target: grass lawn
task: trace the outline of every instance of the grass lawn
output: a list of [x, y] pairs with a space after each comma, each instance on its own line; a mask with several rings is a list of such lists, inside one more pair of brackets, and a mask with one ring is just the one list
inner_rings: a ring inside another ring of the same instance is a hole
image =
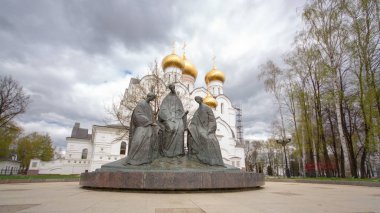
[[78, 178], [81, 176], [79, 175], [67, 175], [49, 174], [43, 174], [39, 175], [2, 175], [0, 176], [0, 180], [17, 179], [59, 179], [74, 178]]
[[370, 178], [365, 179], [357, 178], [343, 178], [333, 177], [329, 178], [325, 177], [317, 177], [313, 178], [301, 177], [293, 177], [289, 178], [279, 177], [267, 177], [267, 179], [282, 179], [299, 180], [309, 180], [314, 181], [312, 180], [325, 181], [351, 181], [368, 182], [380, 182], [380, 178]]

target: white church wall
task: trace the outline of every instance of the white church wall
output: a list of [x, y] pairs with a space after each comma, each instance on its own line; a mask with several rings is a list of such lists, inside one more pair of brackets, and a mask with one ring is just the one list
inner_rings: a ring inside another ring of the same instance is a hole
[[[94, 171], [102, 166], [101, 165], [121, 159], [125, 155], [120, 155], [120, 149], [120, 145], [122, 141], [128, 142], [127, 137], [120, 139], [121, 135], [119, 128], [115, 128], [104, 126], [100, 126], [94, 125], [93, 128], [93, 157], [90, 166], [89, 171]], [[119, 149], [117, 152], [117, 147], [119, 147]], [[125, 151], [128, 152], [128, 150]]]
[[87, 158], [85, 159], [91, 159], [92, 157], [93, 147], [90, 139], [80, 139], [68, 137], [67, 139], [66, 137], [67, 144], [66, 159], [81, 159], [82, 157], [82, 153], [84, 149], [87, 149]]
[[121, 143], [124, 142], [126, 143], [126, 154], [128, 151], [128, 141], [126, 140], [120, 140], [116, 142], [113, 142], [111, 145], [111, 154], [114, 155], [122, 155], [120, 154], [121, 148]]
[[38, 172], [38, 174], [79, 174], [85, 172], [85, 170], [88, 170], [90, 160], [85, 160], [79, 159], [81, 160], [67, 159], [59, 159], [51, 161], [42, 161], [38, 159], [32, 159], [29, 166], [29, 170], [39, 171]]
[[[225, 122], [226, 121], [231, 128], [234, 129], [236, 124], [236, 112], [235, 108], [233, 108], [232, 104], [229, 99], [225, 96], [224, 95], [220, 95], [216, 97], [218, 104], [218, 105], [215, 111], [215, 116], [218, 117], [222, 118]], [[222, 111], [221, 108], [223, 104], [223, 113], [220, 111]]]
[[243, 168], [245, 167], [245, 163], [244, 158], [245, 158], [244, 149], [239, 147], [236, 147], [236, 141], [233, 134], [232, 129], [223, 121], [219, 119], [217, 119], [217, 129], [216, 133], [221, 149], [223, 158], [224, 158], [225, 163], [239, 168]]

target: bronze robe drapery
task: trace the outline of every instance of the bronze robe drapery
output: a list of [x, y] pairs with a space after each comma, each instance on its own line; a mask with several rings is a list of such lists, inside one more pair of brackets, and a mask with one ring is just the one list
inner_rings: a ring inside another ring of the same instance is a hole
[[209, 165], [213, 165], [224, 166], [219, 143], [217, 139], [215, 134], [216, 130], [216, 121], [213, 113], [211, 108], [204, 104], [202, 104], [195, 112], [188, 129], [190, 134], [188, 136], [188, 147], [190, 156], [196, 156], [198, 160], [204, 163]]
[[169, 93], [163, 100], [158, 114], [158, 121], [160, 126], [162, 130], [161, 145], [160, 143], [161, 150], [161, 154], [166, 157], [172, 157], [184, 155], [184, 138], [185, 120], [186, 118], [184, 109], [181, 101], [176, 94]]
[[140, 101], [136, 107], [133, 111], [131, 118], [129, 135], [128, 154], [126, 160], [127, 164], [135, 165], [139, 165], [148, 163], [152, 162], [157, 154], [158, 150], [156, 130], [154, 126], [152, 126], [153, 120], [153, 115], [151, 107], [146, 101]]

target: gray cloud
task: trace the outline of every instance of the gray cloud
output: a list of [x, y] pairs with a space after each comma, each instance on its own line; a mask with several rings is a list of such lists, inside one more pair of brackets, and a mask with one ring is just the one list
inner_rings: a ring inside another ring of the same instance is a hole
[[[171, 51], [172, 41], [187, 42], [186, 56], [197, 66], [199, 72], [197, 86], [204, 86], [204, 76], [212, 66], [211, 59], [215, 54], [217, 67], [226, 73], [225, 94], [235, 102], [243, 105], [245, 132], [248, 137], [263, 137], [270, 134], [270, 124], [276, 116], [271, 96], [264, 91], [263, 85], [257, 78], [260, 64], [269, 59], [280, 60], [281, 55], [289, 51], [296, 31], [300, 26], [300, 12], [305, 0], [289, 1], [270, 0], [266, 1], [191, 1], [123, 1], [119, 0], [103, 1], [98, 0], [92, 1], [50, 1], [46, 0], [28, 1], [7, 1], [2, 1], [0, 11], [0, 73], [10, 75], [21, 83], [34, 100], [26, 113], [17, 119], [27, 132], [34, 131], [45, 131], [51, 134], [57, 145], [64, 146], [65, 139], [75, 121], [81, 122], [82, 126], [90, 128], [92, 124], [101, 124], [107, 115], [105, 107], [110, 106], [125, 89], [131, 76], [143, 76], [147, 70], [147, 65], [155, 59], [159, 61]], [[178, 46], [177, 53], [183, 53]]]
[[[32, 1], [21, 2], [15, 1], [3, 1], [0, 10], [0, 15], [1, 37], [8, 48], [1, 53], [7, 53], [6, 50], [9, 50], [8, 55], [15, 54], [22, 58], [23, 52], [36, 46], [41, 45], [53, 46], [57, 48], [61, 48], [65, 46], [75, 49], [85, 50], [90, 53], [104, 54], [108, 52], [111, 45], [115, 42], [120, 42], [124, 44], [127, 49], [137, 50], [148, 44], [158, 44], [163, 41], [169, 40], [171, 29], [178, 14], [170, 6], [170, 1], [164, 1], [155, 2], [151, 1], [95, 1], [38, 1]], [[165, 29], [161, 28], [165, 25]]]

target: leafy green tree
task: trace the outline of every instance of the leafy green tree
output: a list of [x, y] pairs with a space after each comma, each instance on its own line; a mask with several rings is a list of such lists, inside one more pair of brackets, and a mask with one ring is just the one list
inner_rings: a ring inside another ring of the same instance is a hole
[[43, 161], [48, 161], [52, 159], [54, 155], [54, 149], [52, 146], [52, 141], [49, 135], [48, 134], [44, 135], [35, 132], [32, 133], [18, 140], [17, 153], [24, 167], [28, 167], [31, 159], [36, 158], [37, 158]]
[[380, 46], [378, 22], [379, 24], [378, 2], [367, 0], [357, 1], [351, 0], [346, 3], [345, 8], [350, 21], [351, 40], [345, 44], [347, 45], [352, 62], [350, 68], [357, 80], [358, 101], [360, 106], [360, 111], [362, 115], [362, 126], [364, 138], [364, 143], [361, 148], [360, 173], [361, 177], [363, 178], [367, 177], [369, 173], [367, 170], [368, 155], [369, 155], [376, 151], [376, 142], [378, 142], [379, 136], [379, 132], [377, 126], [380, 121], [380, 92], [376, 75], [378, 72], [380, 67], [379, 60]]
[[12, 150], [11, 149], [11, 144], [16, 142], [16, 141], [22, 130], [21, 128], [10, 122], [6, 127], [0, 127], [0, 159], [3, 158], [8, 158], [10, 155]]
[[[291, 121], [293, 128], [286, 129], [293, 137], [295, 148], [293, 152], [302, 156], [302, 174], [309, 176], [335, 176], [344, 177], [348, 176], [366, 178], [372, 177], [379, 167], [380, 145], [380, 48], [380, 1], [362, 0], [311, 0], [306, 3], [302, 13], [304, 25], [295, 38], [294, 49], [284, 57], [285, 66], [278, 67], [270, 61], [262, 66], [260, 77], [265, 84], [267, 90], [274, 95], [280, 107], [280, 113], [282, 120], [282, 131], [287, 125], [287, 118]], [[281, 111], [281, 105], [286, 107]]]

